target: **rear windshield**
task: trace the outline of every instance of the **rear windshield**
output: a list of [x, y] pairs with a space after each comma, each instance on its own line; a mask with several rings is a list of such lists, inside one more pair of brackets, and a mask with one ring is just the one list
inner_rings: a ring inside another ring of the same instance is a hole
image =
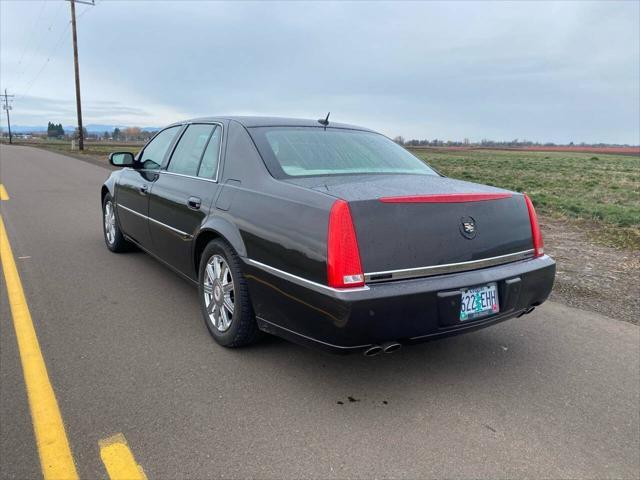
[[315, 127], [261, 127], [248, 129], [273, 176], [280, 178], [290, 176], [294, 177], [354, 174], [414, 174], [439, 175], [422, 161], [392, 141], [380, 134], [356, 130]]

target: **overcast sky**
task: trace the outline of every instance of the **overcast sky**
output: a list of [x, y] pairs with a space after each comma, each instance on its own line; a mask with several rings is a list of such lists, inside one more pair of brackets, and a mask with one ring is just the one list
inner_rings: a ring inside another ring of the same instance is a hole
[[[98, 0], [94, 7], [78, 5], [78, 29], [84, 123], [160, 126], [183, 118], [222, 114], [253, 114], [318, 118], [330, 111], [333, 120], [369, 126], [391, 136], [402, 135], [408, 138], [479, 139], [631, 143], [640, 144], [640, 2], [634, 0], [615, 2], [412, 2], [408, 3], [358, 2], [282, 2], [132, 1]], [[0, 87], [16, 94], [11, 122], [20, 125], [45, 125], [49, 121], [76, 124], [69, 3], [62, 0], [0, 1]]]

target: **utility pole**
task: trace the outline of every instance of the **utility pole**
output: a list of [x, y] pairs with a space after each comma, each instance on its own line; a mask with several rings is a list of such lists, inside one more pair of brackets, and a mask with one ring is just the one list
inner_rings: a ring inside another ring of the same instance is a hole
[[84, 133], [83, 129], [81, 105], [80, 85], [79, 70], [78, 55], [77, 38], [76, 25], [75, 2], [94, 6], [94, 1], [76, 0], [67, 0], [70, 2], [71, 10], [72, 35], [73, 43], [75, 77], [76, 102], [77, 108], [78, 136], [79, 134], [79, 149], [80, 151], [84, 150]]
[[13, 95], [7, 95], [7, 92], [5, 88], [5, 92], [4, 95], [0, 95], [0, 96], [4, 97], [4, 102], [3, 109], [6, 110], [7, 120], [8, 125], [9, 141], [10, 145], [12, 142], [12, 137], [9, 112], [12, 108], [12, 107], [8, 102], [8, 98], [12, 98], [15, 96]]

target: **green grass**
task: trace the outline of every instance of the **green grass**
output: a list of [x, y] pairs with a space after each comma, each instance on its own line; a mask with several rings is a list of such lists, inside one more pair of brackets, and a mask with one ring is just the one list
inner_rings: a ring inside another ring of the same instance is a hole
[[71, 141], [49, 140], [33, 140], [26, 142], [18, 142], [27, 145], [40, 147], [67, 154], [71, 153], [81, 155], [88, 155], [93, 157], [103, 159], [106, 163], [109, 152], [124, 151], [136, 153], [141, 149], [143, 143], [125, 142], [105, 142], [85, 141], [85, 150], [82, 152], [78, 152], [76, 143], [76, 150], [71, 150]]
[[[552, 217], [571, 219], [586, 229], [594, 239], [610, 245], [640, 250], [640, 157], [632, 156], [566, 152], [534, 152], [495, 150], [458, 150], [412, 149], [414, 153], [445, 175], [455, 178], [492, 185], [529, 194], [539, 213]], [[85, 142], [86, 152], [71, 151], [69, 141], [31, 141], [25, 144], [42, 147], [63, 153], [89, 156], [106, 161], [108, 153], [116, 151], [129, 151], [135, 153], [141, 148], [141, 144], [108, 142]]]
[[531, 197], [538, 212], [545, 215], [572, 219], [586, 227], [595, 238], [610, 245], [635, 249], [640, 249], [640, 156], [606, 155], [589, 153], [547, 152], [527, 152], [487, 150], [446, 151], [442, 150], [414, 149], [414, 153], [445, 175], [455, 178], [492, 185], [526, 193]]

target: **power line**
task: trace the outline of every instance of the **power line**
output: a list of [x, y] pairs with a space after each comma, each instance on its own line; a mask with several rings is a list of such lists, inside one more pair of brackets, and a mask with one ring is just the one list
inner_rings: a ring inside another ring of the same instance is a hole
[[[54, 13], [54, 15], [47, 28], [45, 34], [41, 37], [39, 42], [37, 42], [35, 47], [32, 53], [29, 57], [24, 63], [18, 78], [17, 83], [19, 83], [28, 71], [33, 61], [38, 55], [37, 55], [40, 51], [42, 46], [46, 45], [45, 41], [49, 36], [54, 29], [54, 25], [60, 16], [64, 3], [60, 2], [57, 9]], [[20, 66], [22, 59], [18, 64]], [[35, 35], [32, 36], [35, 38]]]
[[31, 43], [31, 39], [33, 38], [32, 32], [33, 34], [37, 25], [43, 13], [45, 4], [47, 3], [46, 0], [42, 0], [41, 6], [37, 17], [31, 28], [29, 36], [22, 53], [19, 60], [18, 65], [22, 63], [23, 58]]
[[[54, 60], [54, 54], [57, 52], [66, 36], [67, 33], [71, 27], [71, 23], [70, 21], [66, 23], [65, 29], [61, 33], [61, 34], [56, 41], [49, 50], [45, 60], [36, 74], [28, 84], [21, 94], [18, 97], [18, 99], [26, 96], [49, 64]], [[76, 21], [78, 21], [87, 11], [92, 10], [87, 7], [77, 18]]]
[[[66, 0], [70, 2], [71, 12], [71, 23], [73, 47], [75, 83], [78, 131], [78, 136], [79, 142], [78, 146], [80, 151], [84, 150], [84, 133], [82, 119], [79, 70], [77, 39], [77, 33], [76, 28], [77, 22], [75, 5], [78, 3], [95, 6], [94, 0]], [[36, 75], [27, 87], [23, 96], [27, 95], [33, 85], [50, 62], [51, 56], [57, 49], [69, 27], [67, 24], [67, 27], [59, 39], [50, 52], [50, 54]], [[81, 17], [86, 14], [86, 9], [79, 15]]]
[[[99, 2], [98, 0], [95, 0], [94, 3], [86, 3], [87, 7], [78, 15], [76, 20], [78, 21], [85, 16], [88, 12], [92, 11], [94, 10], [88, 7], [91, 6], [96, 6], [100, 3]], [[76, 1], [76, 3], [82, 3], [77, 0]]]
[[49, 52], [45, 61], [35, 76], [28, 84], [23, 93], [19, 95], [19, 98], [25, 97], [28, 94], [32, 87], [50, 62], [51, 59], [54, 53], [56, 53], [66, 36], [66, 35], [70, 28], [70, 21], [64, 30], [61, 34], [58, 39]]

